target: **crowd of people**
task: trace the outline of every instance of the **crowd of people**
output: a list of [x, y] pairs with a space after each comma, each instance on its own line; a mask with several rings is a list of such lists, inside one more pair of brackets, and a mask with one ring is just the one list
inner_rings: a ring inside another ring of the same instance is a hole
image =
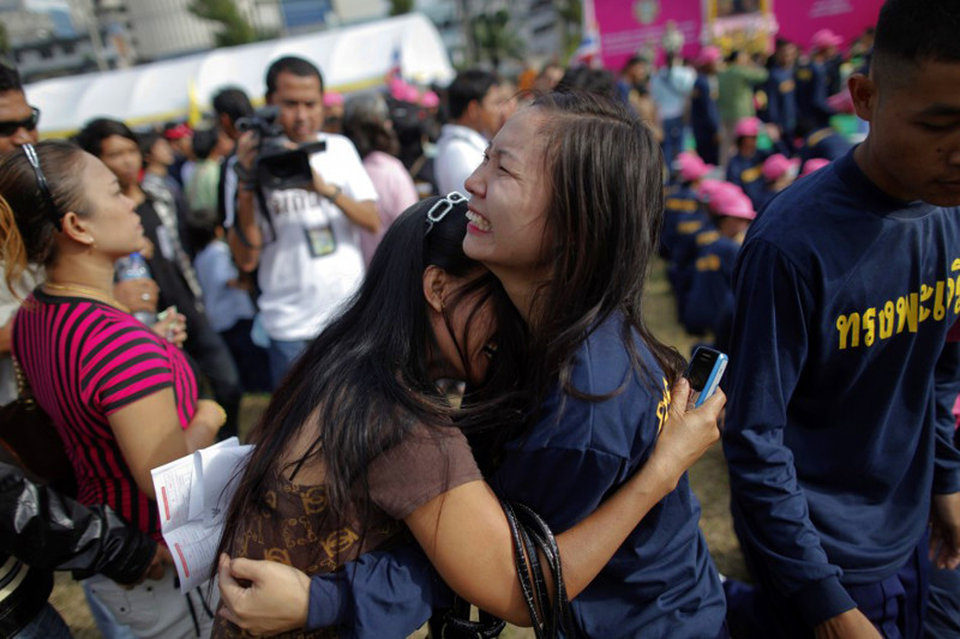
[[[38, 119], [14, 69], [0, 64], [0, 256], [5, 284], [0, 309], [0, 399], [6, 403], [28, 390], [59, 435], [78, 487], [74, 496], [36, 483], [7, 451], [0, 456], [0, 598], [0, 634], [13, 637], [70, 637], [70, 630], [48, 602], [54, 570], [74, 569], [104, 637], [405, 636], [428, 621], [437, 637], [496, 636], [502, 619], [556, 637], [960, 637], [960, 462], [952, 410], [960, 390], [960, 217], [960, 4], [955, 0], [886, 0], [875, 29], [849, 47], [826, 29], [804, 44], [777, 40], [769, 57], [705, 46], [689, 61], [672, 38], [658, 56], [636, 54], [619, 71], [551, 64], [512, 83], [482, 68], [460, 71], [448, 86], [422, 90], [391, 74], [385, 90], [344, 96], [325, 89], [322, 70], [302, 56], [273, 59], [265, 73], [265, 110], [237, 87], [223, 86], [203, 123], [134, 130], [115, 118], [90, 120], [71, 140], [38, 140]], [[243, 393], [271, 393], [268, 408], [247, 438], [256, 448], [240, 474], [209, 583], [183, 596], [163, 538], [150, 470], [236, 433]], [[695, 409], [681, 354], [652, 335], [644, 320], [646, 275], [657, 255], [666, 262], [679, 320], [689, 333], [731, 355], [724, 388]], [[753, 584], [723, 578], [711, 560], [686, 472], [721, 435], [731, 478], [731, 513]], [[855, 114], [868, 130], [858, 145], [832, 126], [839, 112]], [[473, 623], [461, 614], [471, 603], [484, 613]]]

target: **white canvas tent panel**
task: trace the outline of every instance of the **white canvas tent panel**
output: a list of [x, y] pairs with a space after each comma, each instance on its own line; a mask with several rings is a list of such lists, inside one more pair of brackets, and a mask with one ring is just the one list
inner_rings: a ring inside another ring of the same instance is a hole
[[207, 109], [214, 94], [227, 85], [241, 87], [254, 99], [262, 98], [264, 90], [264, 75], [269, 63], [283, 55], [297, 55], [313, 61], [323, 72], [326, 88], [347, 91], [381, 84], [386, 74], [394, 65], [395, 51], [399, 50], [403, 76], [421, 83], [450, 81], [454, 73], [436, 28], [428, 19], [417, 13], [380, 21], [331, 31], [220, 49], [127, 69], [42, 81], [25, 86], [28, 101], [41, 109], [40, 132], [45, 136], [61, 135], [77, 130], [94, 117], [111, 117], [135, 124], [183, 118], [189, 114], [192, 99], [196, 107]]

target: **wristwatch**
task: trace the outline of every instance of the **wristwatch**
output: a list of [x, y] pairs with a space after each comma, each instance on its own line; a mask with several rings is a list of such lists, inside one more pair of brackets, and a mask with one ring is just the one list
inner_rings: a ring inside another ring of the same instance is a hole
[[325, 196], [330, 202], [335, 203], [335, 200], [340, 196], [342, 192], [342, 188], [337, 184], [333, 193]]

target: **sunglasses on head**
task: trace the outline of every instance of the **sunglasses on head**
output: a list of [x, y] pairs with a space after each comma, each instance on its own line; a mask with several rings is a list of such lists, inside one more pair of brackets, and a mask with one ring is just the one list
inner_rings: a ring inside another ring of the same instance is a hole
[[446, 196], [438, 200], [426, 213], [426, 227], [425, 236], [428, 235], [436, 223], [438, 223], [457, 205], [468, 201], [467, 197], [457, 191], [453, 191]]
[[40, 110], [35, 107], [31, 107], [31, 115], [27, 118], [17, 121], [0, 121], [0, 137], [8, 137], [13, 135], [21, 128], [31, 131], [35, 130], [38, 124], [40, 115]]

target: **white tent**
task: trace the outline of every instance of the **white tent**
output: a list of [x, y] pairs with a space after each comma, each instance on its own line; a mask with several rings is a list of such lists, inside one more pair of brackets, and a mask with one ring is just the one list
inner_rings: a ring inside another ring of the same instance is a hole
[[313, 61], [323, 72], [325, 88], [343, 91], [363, 89], [382, 83], [388, 71], [399, 63], [404, 78], [420, 83], [447, 83], [453, 78], [454, 72], [437, 30], [427, 18], [419, 14], [408, 15], [336, 30], [214, 50], [181, 58], [126, 69], [47, 80], [27, 85], [25, 91], [29, 102], [41, 109], [40, 132], [45, 137], [66, 135], [82, 127], [85, 122], [96, 117], [113, 117], [132, 125], [186, 118], [193, 109], [208, 109], [212, 95], [227, 85], [241, 87], [255, 100], [263, 96], [265, 71], [272, 61], [284, 55], [297, 55]]

